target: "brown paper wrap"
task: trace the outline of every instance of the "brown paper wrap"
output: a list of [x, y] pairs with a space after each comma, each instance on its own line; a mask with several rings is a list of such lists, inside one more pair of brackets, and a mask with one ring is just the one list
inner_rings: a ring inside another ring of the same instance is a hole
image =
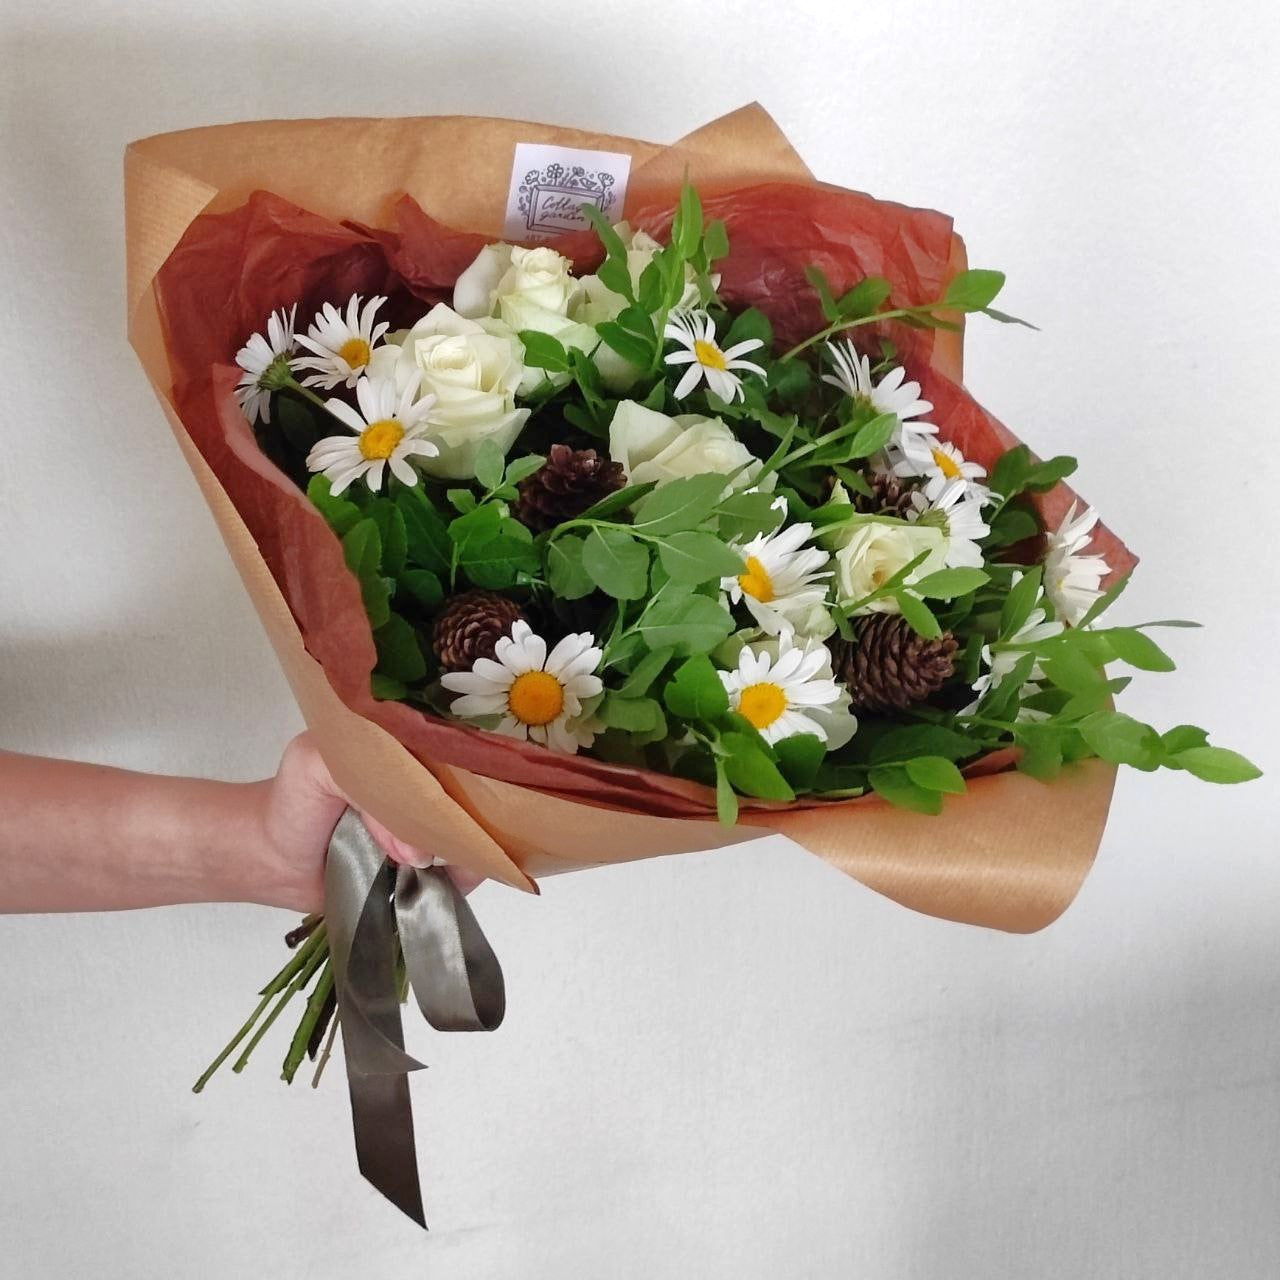
[[[816, 203], [837, 192], [846, 222], [823, 265], [839, 286], [851, 255], [869, 271], [857, 245], [857, 209], [896, 209], [816, 182], [767, 113], [752, 105], [712, 123], [670, 147], [536, 124], [478, 118], [348, 119], [246, 123], [162, 135], [132, 143], [125, 157], [129, 335], [261, 619], [308, 725], [337, 782], [354, 802], [404, 839], [484, 876], [534, 891], [536, 875], [668, 854], [718, 848], [776, 831], [868, 886], [913, 909], [943, 918], [1024, 933], [1049, 924], [1073, 899], [1101, 841], [1115, 770], [1094, 760], [1075, 767], [1049, 786], [1012, 771], [1008, 752], [972, 767], [967, 795], [950, 798], [939, 818], [897, 811], [875, 797], [781, 807], [747, 805], [737, 829], [721, 828], [706, 790], [679, 779], [551, 753], [427, 716], [402, 704], [374, 702], [367, 689], [375, 652], [357, 587], [323, 521], [258, 451], [232, 400], [233, 371], [217, 367], [196, 399], [167, 350], [156, 278], [198, 216], [241, 209], [252, 199], [265, 217], [308, 213], [351, 228], [351, 254], [380, 227], [395, 227], [407, 251], [417, 235], [431, 249], [401, 275], [416, 293], [447, 285], [483, 239], [498, 239], [516, 141], [628, 152], [634, 157], [625, 212], [642, 226], [658, 228], [686, 173], [713, 214], [747, 188], [761, 188], [769, 217], [730, 226], [731, 239], [785, 237]], [[906, 334], [913, 376], [920, 377], [946, 435], [979, 458], [1014, 439], [962, 391], [960, 334]], [[725, 264], [725, 294], [751, 301], [775, 291], [771, 315], [780, 334], [813, 330], [812, 300], [758, 269], [746, 279], [751, 247]], [[897, 262], [925, 290], [966, 265], [963, 245], [941, 214], [901, 210], [934, 244], [930, 255], [906, 243]], [[203, 313], [211, 365], [226, 364], [247, 332], [232, 303]], [[1104, 530], [1098, 542], [1115, 570], [1133, 562], [1121, 544]], [[1054, 520], [1073, 496], [1062, 486], [1044, 501], [1043, 515]], [[172, 304], [166, 318], [171, 339], [177, 322]], [[439, 224], [468, 230], [443, 236]]]

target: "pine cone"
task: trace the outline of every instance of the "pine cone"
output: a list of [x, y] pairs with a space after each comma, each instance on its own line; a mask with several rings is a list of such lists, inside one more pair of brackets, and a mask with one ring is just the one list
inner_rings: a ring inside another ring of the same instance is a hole
[[541, 468], [519, 483], [517, 500], [512, 511], [514, 517], [535, 532], [543, 532], [580, 515], [590, 507], [625, 485], [625, 474], [621, 465], [597, 453], [595, 449], [575, 450], [564, 444], [553, 444], [550, 449], [547, 460]]
[[516, 602], [496, 593], [484, 590], [472, 590], [451, 598], [436, 619], [431, 644], [445, 672], [470, 670], [477, 658], [493, 658], [497, 641], [510, 633], [513, 624], [525, 617]]
[[877, 612], [864, 618], [857, 624], [857, 636], [854, 642], [836, 641], [832, 647], [836, 674], [850, 688], [853, 709], [871, 712], [905, 709], [914, 703], [922, 702], [938, 691], [953, 674], [958, 643], [952, 634], [944, 633], [939, 639], [928, 639], [916, 633], [902, 616]]
[[851, 494], [854, 509], [862, 514], [887, 515], [905, 519], [912, 508], [911, 498], [916, 488], [915, 484], [906, 481], [890, 472], [878, 472], [867, 478], [873, 494], [869, 496], [858, 493]]

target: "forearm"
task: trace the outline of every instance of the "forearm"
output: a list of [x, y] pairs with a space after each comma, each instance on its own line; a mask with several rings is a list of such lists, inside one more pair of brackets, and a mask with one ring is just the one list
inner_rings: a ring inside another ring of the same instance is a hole
[[237, 784], [139, 774], [102, 766], [0, 753], [0, 913], [120, 909], [217, 900], [291, 903], [299, 896], [290, 873], [274, 859], [266, 832], [270, 782]]

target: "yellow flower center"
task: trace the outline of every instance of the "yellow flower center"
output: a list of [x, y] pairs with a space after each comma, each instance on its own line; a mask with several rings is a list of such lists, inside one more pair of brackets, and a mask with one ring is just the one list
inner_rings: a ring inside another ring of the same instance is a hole
[[933, 459], [945, 478], [950, 479], [960, 478], [961, 474], [960, 466], [943, 450], [936, 448], [931, 451]]
[[548, 724], [560, 715], [564, 706], [564, 691], [559, 679], [544, 671], [536, 670], [524, 673], [516, 678], [508, 692], [508, 707], [512, 715], [524, 725], [540, 726]]
[[785, 711], [787, 707], [786, 695], [780, 686], [771, 682], [760, 682], [742, 689], [737, 710], [758, 730], [763, 730], [775, 722]]
[[738, 577], [738, 581], [743, 592], [762, 603], [767, 603], [773, 600], [775, 595], [774, 585], [770, 575], [757, 557], [749, 556], [746, 560], [746, 571]]
[[351, 337], [338, 349], [337, 354], [352, 369], [360, 368], [368, 364], [371, 357], [371, 349], [369, 343], [360, 337]]
[[699, 339], [694, 342], [694, 353], [697, 360], [702, 366], [716, 370], [723, 371], [727, 370], [727, 361], [722, 351], [713, 343]]
[[397, 419], [381, 419], [368, 425], [358, 438], [359, 451], [364, 459], [371, 461], [389, 459], [405, 434], [402, 424]]

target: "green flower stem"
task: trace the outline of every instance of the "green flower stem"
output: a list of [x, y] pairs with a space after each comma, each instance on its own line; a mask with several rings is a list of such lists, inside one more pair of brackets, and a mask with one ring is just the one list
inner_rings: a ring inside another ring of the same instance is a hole
[[882, 321], [917, 315], [931, 315], [935, 311], [947, 309], [945, 303], [940, 300], [933, 303], [919, 306], [893, 309], [861, 317], [837, 321], [793, 347], [780, 357], [780, 361], [787, 361], [817, 343], [845, 330]]
[[303, 1017], [296, 1031], [282, 1068], [282, 1079], [291, 1084], [306, 1053], [307, 1046], [334, 984], [333, 969], [326, 958], [324, 967], [308, 1001]]
[[318, 1088], [321, 1078], [331, 1056], [339, 1024], [339, 1019], [335, 1013], [330, 1025], [323, 1049], [319, 1056], [310, 1086], [314, 1089]]
[[253, 1051], [293, 997], [302, 989], [321, 965], [328, 960], [327, 932], [321, 926], [308, 942], [306, 956], [302, 967], [291, 983], [285, 988], [278, 1001], [260, 1025], [231, 1069], [238, 1074], [244, 1069]]
[[279, 993], [304, 965], [323, 939], [325, 929], [318, 927], [271, 981], [258, 993], [262, 998], [250, 1017], [199, 1078], [193, 1087], [193, 1092], [199, 1093], [211, 1077], [238, 1045], [250, 1032], [274, 996]]

